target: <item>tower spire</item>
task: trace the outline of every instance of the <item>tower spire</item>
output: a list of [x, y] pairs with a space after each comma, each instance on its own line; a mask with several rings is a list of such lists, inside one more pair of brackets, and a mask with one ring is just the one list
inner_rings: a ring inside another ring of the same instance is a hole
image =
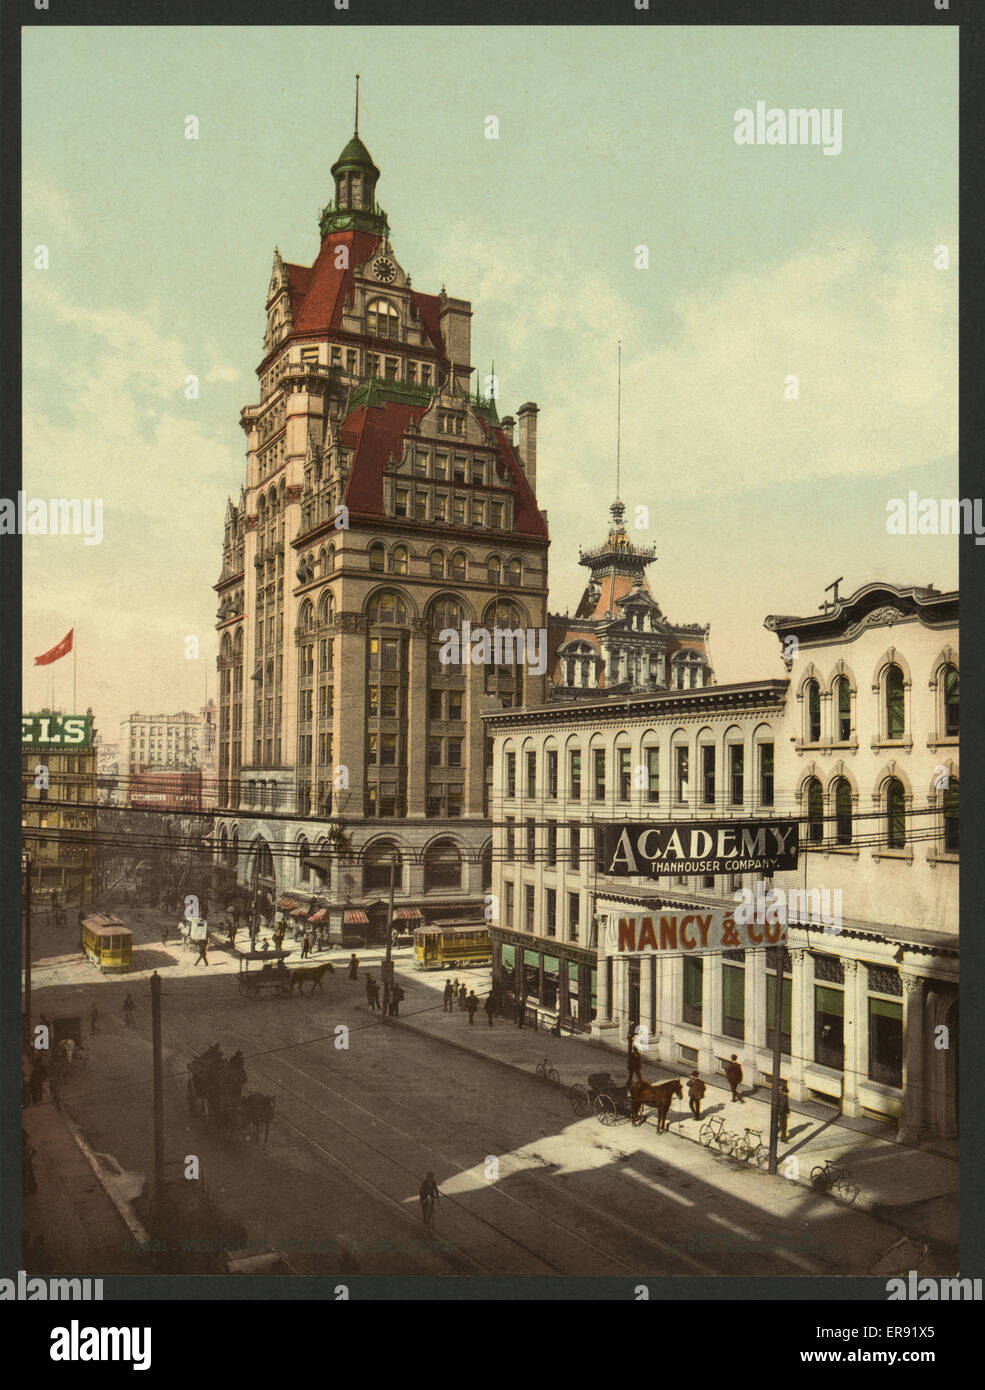
[[356, 73], [355, 114], [354, 134], [358, 137], [359, 92], [359, 85], [360, 75]]
[[620, 476], [621, 454], [621, 339], [618, 343], [617, 376], [617, 440], [616, 463], [616, 501], [620, 501]]

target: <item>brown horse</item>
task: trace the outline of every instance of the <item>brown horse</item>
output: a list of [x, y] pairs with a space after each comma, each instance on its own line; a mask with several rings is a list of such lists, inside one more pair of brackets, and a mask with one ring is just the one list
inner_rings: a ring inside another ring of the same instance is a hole
[[643, 1107], [647, 1105], [654, 1107], [657, 1111], [658, 1119], [658, 1133], [667, 1129], [667, 1117], [674, 1097], [684, 1100], [681, 1079], [674, 1079], [656, 1085], [639, 1081], [633, 1085], [631, 1093], [632, 1101], [631, 1119], [635, 1126], [644, 1123]]
[[300, 993], [303, 994], [303, 986], [304, 982], [310, 982], [312, 987], [310, 991], [313, 995], [316, 985], [319, 991], [323, 991], [322, 978], [326, 972], [334, 973], [334, 966], [329, 962], [325, 962], [317, 966], [311, 967], [299, 967], [291, 970], [291, 984], [290, 991], [292, 995], [296, 984]]

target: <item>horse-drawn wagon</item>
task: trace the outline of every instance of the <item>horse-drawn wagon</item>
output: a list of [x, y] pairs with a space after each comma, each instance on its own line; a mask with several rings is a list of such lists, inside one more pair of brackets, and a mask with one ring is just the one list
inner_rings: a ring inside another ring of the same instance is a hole
[[247, 1078], [242, 1052], [238, 1051], [228, 1058], [224, 1057], [220, 1045], [216, 1043], [192, 1059], [188, 1066], [187, 1098], [190, 1114], [205, 1118], [223, 1130], [234, 1132], [248, 1128], [258, 1142], [262, 1131], [265, 1144], [275, 1109], [275, 1097], [255, 1092], [242, 1094]]
[[620, 1083], [608, 1073], [596, 1073], [588, 1076], [588, 1086], [574, 1085], [567, 1094], [573, 1111], [580, 1119], [594, 1112], [601, 1125], [611, 1126], [628, 1119], [636, 1126], [645, 1122], [644, 1108], [648, 1106], [656, 1108], [658, 1116], [658, 1133], [666, 1128], [667, 1116], [674, 1097], [683, 1099], [683, 1089], [679, 1078], [654, 1084], [638, 1081], [631, 1085]]
[[270, 995], [286, 995], [291, 993], [293, 972], [284, 965], [285, 958], [292, 953], [288, 950], [269, 950], [265, 951], [236, 951], [239, 961], [238, 986], [239, 992], [243, 997], [255, 1002], [262, 997]]

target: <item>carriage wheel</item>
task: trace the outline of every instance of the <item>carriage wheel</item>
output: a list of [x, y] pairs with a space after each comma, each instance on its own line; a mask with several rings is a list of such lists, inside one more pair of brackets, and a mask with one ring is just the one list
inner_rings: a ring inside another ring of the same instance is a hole
[[596, 1096], [594, 1107], [597, 1118], [603, 1125], [610, 1126], [615, 1125], [617, 1121], [616, 1107], [611, 1096], [606, 1093]]
[[592, 1108], [589, 1093], [583, 1085], [573, 1085], [568, 1092], [568, 1097], [573, 1113], [580, 1118], [588, 1116]]

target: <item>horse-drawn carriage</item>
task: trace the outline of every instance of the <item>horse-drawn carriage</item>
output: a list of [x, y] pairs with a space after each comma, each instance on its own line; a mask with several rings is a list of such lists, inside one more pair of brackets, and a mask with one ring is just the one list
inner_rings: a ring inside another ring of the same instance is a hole
[[666, 1128], [667, 1116], [674, 1097], [683, 1099], [683, 1088], [679, 1078], [655, 1084], [637, 1081], [631, 1085], [620, 1083], [607, 1072], [593, 1074], [588, 1077], [588, 1086], [575, 1085], [569, 1089], [568, 1096], [573, 1111], [580, 1119], [594, 1112], [601, 1125], [611, 1126], [629, 1119], [635, 1126], [645, 1123], [644, 1107], [654, 1107], [658, 1116], [658, 1133]]
[[233, 1131], [249, 1127], [253, 1136], [258, 1140], [262, 1129], [265, 1143], [275, 1107], [274, 1097], [255, 1093], [242, 1094], [247, 1078], [243, 1055], [239, 1050], [228, 1059], [224, 1057], [220, 1045], [216, 1043], [193, 1059], [188, 1066], [187, 1102], [192, 1116], [205, 1118], [224, 1130]]
[[310, 962], [289, 967], [285, 965], [285, 958], [293, 954], [289, 949], [260, 951], [238, 951], [239, 963], [238, 985], [240, 994], [253, 1002], [265, 995], [293, 995], [295, 988], [303, 995], [305, 984], [311, 984], [310, 995], [317, 989], [323, 992], [322, 978], [327, 973], [334, 973], [334, 966], [328, 960], [317, 964]]

